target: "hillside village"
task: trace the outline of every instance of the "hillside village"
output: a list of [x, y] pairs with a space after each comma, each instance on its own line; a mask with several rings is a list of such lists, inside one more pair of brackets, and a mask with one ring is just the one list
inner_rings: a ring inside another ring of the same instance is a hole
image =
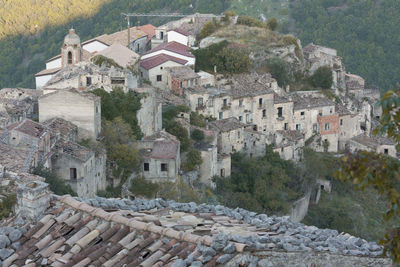
[[[86, 264], [111, 266], [117, 262], [131, 262], [124, 254], [110, 253], [101, 258], [102, 242], [93, 250], [85, 248], [94, 238], [113, 239], [121, 248], [136, 240], [129, 227], [143, 231], [139, 252], [147, 247], [151, 256], [143, 258], [142, 266], [162, 266], [173, 259], [175, 264], [191, 256], [204, 265], [246, 262], [263, 259], [261, 253], [244, 256], [244, 247], [281, 248], [286, 251], [330, 252], [358, 257], [372, 266], [376, 264], [373, 257], [381, 255], [381, 247], [363, 240], [333, 232], [326, 233], [326, 239], [316, 240], [322, 230], [307, 228], [314, 240], [305, 249], [302, 236], [279, 245], [277, 237], [302, 227], [299, 223], [305, 214], [291, 214], [292, 223], [285, 217], [276, 217], [266, 226], [267, 218], [230, 209], [221, 211], [205, 206], [181, 206], [174, 202], [134, 202], [134, 195], [126, 189], [123, 196], [132, 198], [115, 202], [97, 197], [97, 193], [109, 187], [125, 186], [138, 176], [152, 182], [177, 181], [182, 178], [189, 183], [194, 179], [211, 188], [216, 187], [212, 177], [229, 177], [232, 171], [231, 155], [239, 151], [250, 157], [263, 156], [269, 148], [279, 154], [282, 159], [297, 162], [303, 159], [303, 148], [308, 147], [316, 151], [336, 154], [366, 150], [397, 157], [395, 143], [388, 138], [371, 136], [371, 131], [382, 113], [375, 104], [380, 97], [379, 90], [368, 88], [362, 77], [347, 72], [336, 50], [311, 43], [301, 48], [300, 42], [271, 49], [273, 56], [291, 60], [296, 48], [300, 47], [299, 63], [306, 74], [311, 76], [322, 67], [329, 67], [332, 72], [332, 87], [327, 90], [295, 90], [289, 86], [280, 86], [271, 73], [263, 73], [250, 69], [247, 73], [223, 74], [217, 69], [212, 73], [203, 70], [195, 71], [196, 59], [194, 51], [208, 47], [224, 39], [211, 36], [199, 41], [200, 33], [205, 23], [222, 20], [221, 16], [196, 14], [158, 27], [148, 24], [82, 41], [75, 29], [69, 29], [61, 46], [61, 52], [45, 62], [45, 68], [35, 75], [36, 89], [6, 88], [0, 90], [0, 168], [1, 186], [18, 192], [18, 210], [26, 218], [38, 219], [50, 209], [52, 213], [41, 219], [38, 225], [24, 233], [19, 246], [26, 248], [33, 239], [37, 244], [26, 256], [18, 246], [4, 259], [3, 266], [30, 264], [29, 253], [44, 262], [75, 264], [83, 260]], [[103, 130], [105, 102], [102, 96], [118, 90], [137, 98], [140, 103], [133, 119], [140, 129], [132, 145], [139, 155], [138, 169], [125, 180], [112, 171], [116, 163], [110, 160], [107, 149], [99, 144], [104, 140]], [[180, 125], [193, 140], [191, 148], [202, 157], [198, 165], [188, 170], [189, 152], [182, 149], [181, 136], [175, 136], [166, 130], [164, 112], [172, 107], [181, 107], [172, 121]], [[98, 229], [98, 236], [82, 242], [74, 246], [72, 240], [68, 245], [76, 250], [68, 257], [65, 249], [57, 254], [67, 238], [55, 239], [62, 224], [78, 232], [83, 226], [76, 225], [81, 215], [90, 230]], [[69, 185], [79, 198], [52, 196], [42, 177], [30, 173], [38, 166], [49, 169]], [[226, 235], [215, 237], [214, 227], [228, 228], [234, 226], [244, 232], [228, 242]], [[270, 234], [258, 236], [251, 242], [240, 237], [263, 231]], [[334, 247], [340, 238], [349, 246], [345, 252]], [[329, 182], [320, 180], [320, 190], [328, 191]], [[44, 241], [39, 239], [45, 232], [55, 240]], [[205, 227], [188, 227], [195, 221], [204, 223]], [[235, 27], [236, 18], [230, 18], [228, 27]], [[163, 215], [163, 208], [172, 212], [170, 217]], [[13, 227], [19, 224], [12, 219], [6, 222]], [[361, 259], [349, 259], [349, 267]], [[81, 258], [74, 257], [81, 251], [87, 253]], [[176, 247], [172, 248], [176, 242], [180, 242], [180, 254]], [[164, 225], [173, 225], [174, 230], [169, 231]], [[376, 259], [384, 267], [386, 259]], [[253, 62], [261, 60], [253, 53]], [[91, 203], [90, 198], [104, 203]], [[157, 240], [160, 235], [169, 240]], [[122, 229], [121, 236], [113, 234]], [[137, 209], [129, 212], [129, 205]]]

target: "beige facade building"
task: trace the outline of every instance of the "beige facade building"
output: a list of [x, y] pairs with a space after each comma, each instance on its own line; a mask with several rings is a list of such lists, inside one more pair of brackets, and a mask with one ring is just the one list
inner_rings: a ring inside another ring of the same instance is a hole
[[302, 150], [305, 144], [304, 134], [297, 130], [279, 130], [275, 132], [274, 136], [273, 151], [278, 153], [282, 159], [288, 160], [299, 161], [302, 157]]
[[353, 152], [357, 152], [362, 150], [375, 152], [379, 154], [384, 154], [393, 157], [397, 158], [396, 144], [393, 140], [388, 138], [382, 137], [372, 137], [362, 134], [357, 136], [350, 139], [347, 143], [346, 147], [349, 151]]
[[162, 131], [150, 136], [148, 136], [137, 142], [137, 147], [142, 158], [141, 167], [141, 173], [145, 178], [156, 182], [169, 181], [174, 181], [177, 179], [180, 168], [180, 142], [173, 136], [163, 131]]
[[39, 121], [43, 122], [56, 117], [69, 121], [78, 126], [78, 139], [84, 139], [89, 138], [96, 139], [101, 131], [101, 107], [100, 98], [90, 93], [80, 92], [74, 89], [66, 89], [47, 94], [39, 98]]

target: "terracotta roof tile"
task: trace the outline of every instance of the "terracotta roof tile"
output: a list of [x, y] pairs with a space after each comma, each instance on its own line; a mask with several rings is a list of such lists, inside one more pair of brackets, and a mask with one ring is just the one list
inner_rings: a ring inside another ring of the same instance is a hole
[[183, 56], [194, 58], [194, 54], [190, 53], [191, 48], [187, 46], [174, 41], [172, 42], [164, 43], [150, 50], [143, 54], [143, 55], [147, 55], [151, 54], [155, 52], [164, 50], [169, 51], [174, 53], [179, 54]]
[[175, 29], [170, 30], [167, 32], [174, 31], [181, 34], [185, 36], [189, 36], [192, 35], [188, 32], [184, 30], [179, 28], [175, 28]]
[[143, 68], [148, 70], [160, 65], [168, 61], [172, 61], [177, 63], [180, 64], [185, 65], [188, 61], [168, 55], [164, 54], [160, 54], [141, 60], [140, 65]]

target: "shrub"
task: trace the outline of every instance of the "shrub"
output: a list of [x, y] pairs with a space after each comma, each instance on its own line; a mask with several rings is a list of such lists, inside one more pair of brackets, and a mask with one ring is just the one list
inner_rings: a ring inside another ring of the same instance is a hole
[[237, 22], [237, 24], [250, 26], [251, 27], [256, 27], [265, 28], [266, 26], [266, 25], [263, 21], [255, 19], [255, 18], [248, 16], [239, 16]]
[[196, 141], [199, 142], [203, 140], [204, 140], [204, 132], [202, 130], [196, 129], [192, 131], [191, 134], [191, 138]]
[[200, 37], [201, 39], [205, 38], [209, 36], [213, 33], [218, 29], [218, 25], [213, 21], [214, 22], [209, 22], [205, 23], [203, 27], [200, 32]]
[[198, 166], [202, 164], [201, 152], [193, 148], [191, 149], [190, 149], [186, 156], [186, 160], [182, 165], [182, 169], [185, 171], [191, 171], [193, 170]]
[[329, 67], [325, 66], [318, 68], [315, 72], [310, 78], [311, 84], [315, 87], [321, 88], [324, 89], [329, 89], [332, 87], [333, 81], [332, 71]]
[[274, 57], [274, 58], [269, 59], [267, 65], [268, 69], [274, 79], [275, 78], [277, 81], [279, 86], [285, 86], [289, 83], [291, 79], [290, 68], [288, 63], [282, 59], [278, 57]]
[[191, 112], [190, 117], [190, 124], [196, 126], [201, 127], [205, 127], [206, 125], [206, 118], [202, 115], [197, 112]]
[[64, 195], [69, 194], [73, 196], [77, 195], [72, 189], [70, 185], [66, 184], [66, 182], [62, 179], [58, 177], [55, 173], [48, 169], [41, 167], [36, 167], [32, 172], [32, 174], [40, 176], [44, 178], [45, 178], [45, 182], [49, 184], [50, 190], [54, 192], [57, 195]]
[[278, 26], [278, 22], [276, 18], [273, 17], [269, 19], [268, 20], [266, 24], [268, 29], [273, 30], [271, 31], [275, 31], [276, 30]]
[[159, 185], [157, 183], [153, 183], [149, 181], [142, 177], [140, 177], [133, 179], [133, 180], [130, 187], [130, 191], [137, 196], [143, 196], [147, 198], [154, 198], [159, 189]]

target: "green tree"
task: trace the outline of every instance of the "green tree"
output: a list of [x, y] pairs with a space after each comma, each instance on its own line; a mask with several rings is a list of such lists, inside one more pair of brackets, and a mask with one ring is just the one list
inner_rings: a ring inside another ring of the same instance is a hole
[[32, 170], [32, 174], [34, 174], [42, 177], [45, 178], [45, 182], [48, 183], [51, 191], [58, 195], [64, 195], [69, 194], [73, 196], [74, 196], [78, 195], [72, 189], [70, 185], [66, 184], [65, 180], [62, 179], [58, 177], [55, 173], [48, 169], [42, 167], [38, 167]]
[[[383, 154], [377, 154], [373, 152], [362, 151], [355, 154], [349, 154], [343, 157], [343, 164], [337, 173], [337, 177], [346, 182], [350, 182], [355, 185], [357, 189], [364, 191], [368, 186], [376, 189], [379, 194], [386, 198], [389, 204], [389, 208], [383, 215], [385, 220], [389, 221], [396, 217], [398, 218], [400, 214], [400, 161]], [[400, 152], [400, 90], [395, 91], [388, 91], [379, 103], [383, 111], [379, 126], [374, 130], [374, 134], [385, 134], [396, 142], [396, 149]], [[385, 251], [389, 252], [395, 262], [400, 263], [400, 225], [393, 225], [392, 229], [386, 234], [380, 243], [385, 246]]]
[[156, 195], [159, 189], [159, 185], [150, 181], [149, 181], [142, 177], [140, 177], [133, 179], [133, 180], [130, 187], [130, 191], [137, 196], [143, 196], [147, 198], [154, 198]]
[[288, 63], [282, 59], [278, 57], [274, 57], [270, 59], [269, 59], [267, 63], [268, 70], [271, 74], [273, 78], [277, 80], [279, 86], [285, 86], [289, 84], [291, 80], [291, 75], [290, 68]]
[[333, 81], [332, 71], [329, 67], [325, 66], [321, 67], [319, 67], [310, 78], [311, 84], [315, 87], [325, 89], [329, 89], [332, 87]]
[[195, 141], [199, 142], [203, 140], [204, 140], [204, 132], [202, 130], [196, 129], [191, 132], [191, 138]]
[[276, 30], [278, 26], [278, 22], [276, 18], [272, 17], [273, 18], [268, 19], [267, 23], [265, 24], [267, 24], [267, 28], [273, 31], [275, 31]]
[[192, 148], [187, 153], [185, 162], [183, 162], [182, 167], [184, 171], [191, 171], [193, 170], [198, 166], [202, 164], [201, 152], [196, 149]]
[[214, 22], [206, 22], [200, 32], [200, 38], [203, 39], [209, 36], [216, 31], [218, 27], [216, 23]]
[[202, 115], [197, 112], [191, 112], [190, 117], [190, 124], [196, 126], [201, 127], [205, 127], [206, 125], [206, 118]]

